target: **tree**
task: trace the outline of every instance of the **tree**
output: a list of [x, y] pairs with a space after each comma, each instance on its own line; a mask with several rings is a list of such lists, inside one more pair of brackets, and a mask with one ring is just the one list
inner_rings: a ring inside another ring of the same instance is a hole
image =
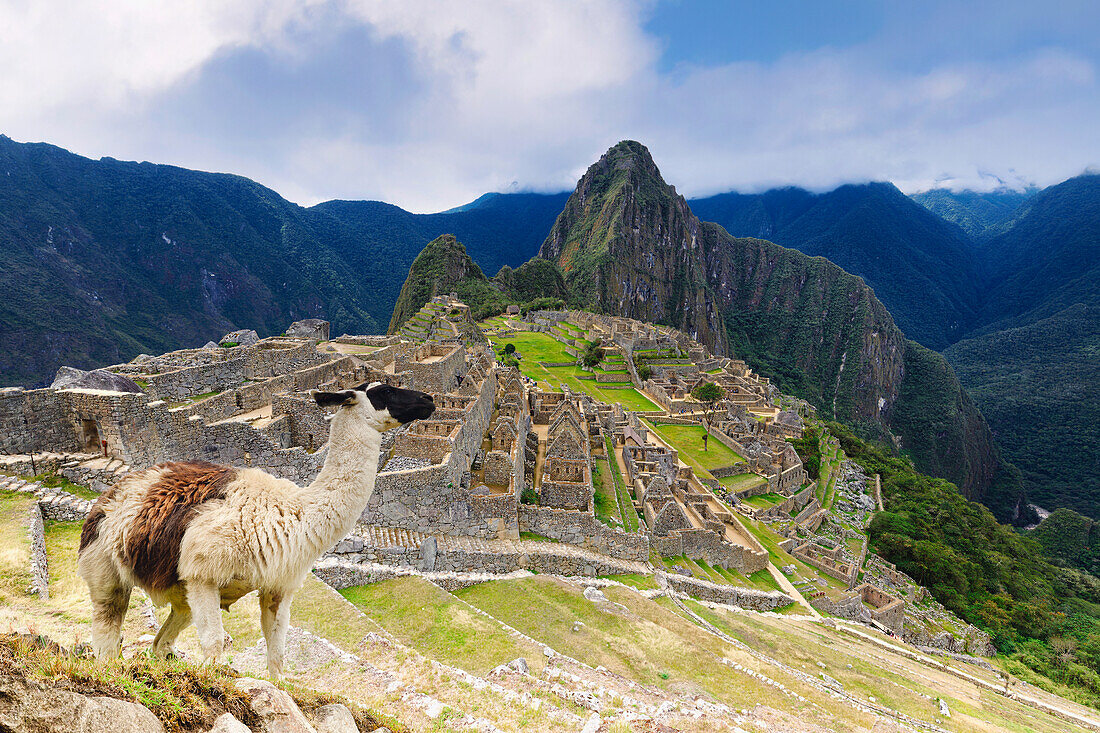
[[504, 348], [504, 353], [507, 355], [511, 355], [515, 353], [516, 348], [514, 343], [507, 343]]
[[652, 367], [647, 364], [643, 364], [639, 366], [638, 365], [637, 370], [638, 376], [641, 381], [645, 381], [651, 378], [653, 374]]
[[604, 351], [601, 346], [601, 341], [597, 339], [588, 343], [585, 348], [581, 358], [583, 365], [589, 367], [593, 367], [602, 361], [604, 355]]
[[723, 397], [723, 389], [717, 384], [712, 382], [708, 382], [696, 386], [692, 391], [692, 396], [697, 400], [707, 406], [707, 418], [709, 423], [709, 414], [713, 407]]

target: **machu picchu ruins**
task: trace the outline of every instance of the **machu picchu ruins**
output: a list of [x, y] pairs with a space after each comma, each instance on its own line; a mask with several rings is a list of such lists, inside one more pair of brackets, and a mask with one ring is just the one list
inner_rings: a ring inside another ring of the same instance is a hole
[[[101, 492], [128, 471], [172, 460], [196, 459], [236, 466], [255, 466], [302, 484], [313, 480], [327, 452], [327, 423], [309, 391], [343, 389], [366, 382], [383, 382], [425, 391], [436, 397], [436, 413], [387, 435], [374, 492], [354, 531], [338, 543], [317, 573], [338, 588], [361, 580], [386, 565], [432, 574], [504, 574], [523, 571], [587, 577], [632, 572], [672, 579], [673, 587], [756, 608], [818, 608], [954, 651], [987, 651], [988, 639], [937, 608], [906, 578], [863, 569], [887, 567], [867, 550], [866, 526], [875, 508], [872, 484], [854, 463], [838, 458], [829, 476], [812, 482], [789, 440], [800, 436], [808, 408], [780, 409], [782, 394], [740, 360], [713, 356], [684, 333], [627, 319], [576, 311], [511, 312], [477, 325], [453, 294], [435, 297], [394, 336], [329, 336], [329, 324], [316, 320], [293, 323], [280, 337], [231, 332], [219, 344], [151, 356], [77, 375], [65, 369], [51, 388], [0, 390], [1, 466], [17, 475], [52, 473]], [[721, 386], [722, 399], [704, 406], [691, 393], [707, 381]], [[577, 358], [590, 342], [602, 343], [600, 361], [590, 369], [578, 367]], [[760, 537], [774, 531], [778, 545], [771, 555]], [[539, 360], [536, 346], [559, 353], [553, 360]], [[520, 335], [532, 345], [505, 350]], [[705, 433], [710, 449], [694, 446]], [[614, 398], [631, 396], [631, 410]]]

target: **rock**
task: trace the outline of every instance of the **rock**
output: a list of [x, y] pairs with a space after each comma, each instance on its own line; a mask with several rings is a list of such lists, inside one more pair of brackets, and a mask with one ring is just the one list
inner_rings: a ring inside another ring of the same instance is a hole
[[253, 678], [243, 677], [235, 680], [235, 686], [249, 697], [252, 709], [261, 719], [261, 730], [265, 733], [317, 733], [316, 731], [296, 705], [288, 693], [278, 689], [270, 682]]
[[252, 330], [244, 329], [228, 333], [220, 339], [219, 345], [234, 344], [241, 346], [250, 346], [255, 344], [259, 341], [259, 337], [256, 331]]
[[940, 714], [945, 717], [949, 718], [951, 717], [949, 709], [945, 701], [941, 698], [938, 702], [939, 702], [939, 706]]
[[347, 707], [341, 704], [328, 704], [317, 709], [314, 714], [315, 726], [317, 733], [358, 733], [358, 728], [353, 715]]
[[518, 672], [525, 674], [529, 674], [529, 667], [527, 661], [524, 657], [519, 657], [509, 663], [508, 666]]
[[215, 342], [209, 341], [201, 348], [206, 349], [216, 349], [220, 346]]
[[333, 548], [331, 552], [339, 554], [347, 554], [359, 552], [364, 548], [364, 542], [361, 537], [350, 535], [339, 541]]
[[25, 733], [154, 733], [166, 730], [154, 714], [142, 705], [112, 698], [86, 696], [75, 692], [47, 687], [40, 683], [30, 681], [20, 676], [0, 671], [0, 730], [10, 730]]
[[85, 371], [67, 366], [61, 366], [58, 370], [53, 381], [50, 385], [52, 389], [64, 389], [79, 388], [139, 394], [143, 392], [140, 386], [127, 377], [104, 370]]
[[231, 714], [227, 712], [217, 718], [214, 725], [208, 733], [250, 733], [249, 728], [242, 723]]
[[589, 587], [584, 590], [583, 594], [586, 599], [594, 603], [606, 602], [609, 600], [604, 593], [598, 589], [593, 587]]
[[310, 318], [297, 321], [291, 324], [286, 331], [286, 335], [291, 337], [306, 338], [321, 341], [329, 341], [330, 326], [329, 322], [321, 319], [314, 319]]
[[430, 536], [421, 543], [420, 548], [421, 557], [420, 564], [420, 570], [423, 572], [433, 572], [435, 568], [437, 552], [437, 542], [434, 536]]

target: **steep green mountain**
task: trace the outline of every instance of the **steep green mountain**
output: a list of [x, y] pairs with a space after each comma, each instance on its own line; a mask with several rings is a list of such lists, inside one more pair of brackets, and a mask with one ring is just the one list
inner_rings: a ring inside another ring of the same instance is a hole
[[981, 252], [990, 275], [989, 293], [976, 331], [944, 352], [988, 419], [1001, 445], [1022, 471], [1028, 493], [1035, 502], [1047, 508], [1068, 507], [1094, 518], [1100, 518], [1100, 176], [1086, 174], [1046, 189], [1026, 201], [1008, 230], [981, 243]]
[[910, 198], [947, 221], [958, 225], [973, 238], [980, 238], [995, 233], [1011, 222], [1019, 208], [1036, 192], [1032, 190], [1019, 191], [1003, 188], [988, 192], [978, 192], [967, 190], [955, 192], [948, 189], [937, 188], [911, 195]]
[[1100, 307], [1079, 304], [1024, 326], [996, 331], [960, 341], [944, 353], [989, 422], [1001, 446], [1021, 470], [1030, 500], [1049, 509], [1066, 506], [1094, 518], [1100, 518]]
[[980, 253], [989, 274], [990, 291], [981, 312], [980, 331], [987, 332], [995, 328], [1022, 326], [1053, 315], [1075, 304], [1100, 305], [1100, 175], [1083, 175], [1043, 190], [1032, 198], [1021, 208], [1010, 229], [982, 243]]
[[501, 313], [508, 304], [523, 303], [540, 298], [564, 298], [567, 294], [560, 271], [552, 263], [542, 260], [533, 260], [513, 269], [505, 265], [494, 279], [489, 280], [454, 235], [445, 234], [429, 242], [413, 262], [400, 293], [389, 324], [388, 333], [395, 333], [433, 297], [443, 294], [454, 293], [471, 308], [471, 316], [476, 320]]
[[1027, 534], [1042, 546], [1045, 555], [1071, 566], [1085, 570], [1095, 575], [1100, 573], [1100, 525], [1092, 519], [1067, 508], [1061, 508], [1053, 512]]
[[591, 309], [672, 325], [694, 335], [718, 353], [734, 353], [777, 382], [781, 389], [811, 400], [823, 413], [858, 426], [866, 435], [896, 435], [920, 468], [954, 481], [969, 496], [984, 499], [1003, 516], [1010, 516], [1020, 494], [1017, 479], [999, 455], [985, 421], [963, 391], [943, 357], [908, 341], [874, 293], [862, 280], [821, 257], [812, 257], [761, 239], [736, 239], [715, 223], [701, 222], [674, 189], [665, 183], [644, 145], [627, 140], [610, 149], [581, 179], [538, 254], [560, 266], [574, 299]]
[[87, 368], [127, 360], [141, 352], [154, 353], [201, 344], [238, 328], [253, 328], [263, 335], [281, 332], [292, 320], [308, 317], [328, 318], [335, 332], [380, 332], [388, 322], [410, 264], [426, 243], [443, 232], [457, 232], [486, 266], [519, 265], [535, 253], [564, 201], [564, 195], [514, 194], [488, 196], [452, 214], [415, 215], [379, 202], [329, 202], [305, 210], [249, 179], [152, 164], [87, 159], [46, 144], [21, 144], [0, 136], [0, 292], [0, 384], [35, 384], [48, 380], [62, 363]]
[[964, 232], [909, 199], [889, 182], [845, 186], [817, 195], [798, 188], [777, 189], [754, 195], [729, 193], [691, 201], [692, 210], [702, 219], [716, 222], [735, 236], [762, 237], [813, 256], [820, 256], [865, 279], [905, 333], [929, 348], [940, 349], [955, 341], [973, 326], [980, 304], [980, 279], [972, 244]]

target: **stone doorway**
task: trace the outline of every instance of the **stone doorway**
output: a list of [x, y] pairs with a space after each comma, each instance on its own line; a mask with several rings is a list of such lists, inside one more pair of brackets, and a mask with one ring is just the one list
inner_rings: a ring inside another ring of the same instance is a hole
[[98, 453], [102, 452], [101, 440], [98, 426], [95, 420], [88, 420], [86, 419], [81, 421], [81, 441], [84, 451], [90, 453]]

